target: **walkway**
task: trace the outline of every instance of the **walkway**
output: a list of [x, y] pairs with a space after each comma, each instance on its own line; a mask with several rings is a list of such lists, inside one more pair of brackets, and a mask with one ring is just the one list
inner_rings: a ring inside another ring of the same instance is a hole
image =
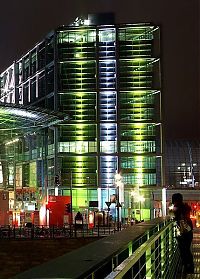
[[200, 229], [195, 229], [194, 231], [194, 235], [192, 249], [194, 257], [195, 269], [195, 274], [188, 274], [185, 278], [183, 274], [182, 278], [190, 279], [191, 278], [200, 278]]
[[71, 278], [75, 279], [82, 278], [93, 278], [100, 279], [104, 278], [115, 279], [127, 278], [138, 279], [148, 279], [152, 278], [161, 279], [175, 279], [176, 269], [179, 259], [177, 249], [176, 241], [174, 237], [175, 233], [175, 228], [173, 222], [164, 218], [156, 218], [156, 219], [144, 222], [103, 238], [55, 259], [16, 275], [13, 279], [52, 278]]
[[199, 266], [200, 260], [200, 229], [194, 229], [194, 235], [193, 239], [192, 248], [194, 258], [195, 272], [194, 274], [184, 274], [183, 272], [183, 268], [182, 266], [182, 270], [179, 271], [179, 274], [178, 274], [176, 279], [190, 279], [194, 278], [195, 279], [199, 278], [200, 279], [200, 264]]

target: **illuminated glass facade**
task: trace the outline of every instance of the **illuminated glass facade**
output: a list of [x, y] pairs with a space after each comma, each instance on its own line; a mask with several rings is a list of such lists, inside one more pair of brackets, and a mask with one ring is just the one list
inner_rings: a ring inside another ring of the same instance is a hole
[[[1, 76], [1, 90], [0, 101], [25, 105], [30, 105], [61, 112], [69, 116], [69, 120], [57, 125], [53, 125], [45, 130], [44, 144], [40, 145], [39, 134], [26, 151], [33, 156], [28, 159], [29, 180], [31, 179], [33, 185], [39, 187], [42, 182], [50, 194], [54, 194], [55, 186], [55, 175], [59, 176], [59, 195], [68, 195], [72, 186], [73, 202], [73, 208], [88, 208], [90, 201], [98, 200], [100, 209], [107, 209], [105, 202], [117, 192], [114, 177], [117, 172], [123, 176], [124, 190], [124, 198], [121, 199], [122, 205], [126, 210], [131, 207], [130, 191], [137, 189], [144, 191], [147, 198], [145, 202], [146, 208], [150, 208], [147, 189], [162, 185], [161, 93], [160, 72], [159, 27], [149, 24], [124, 24], [118, 25], [110, 23], [104, 26], [104, 22], [90, 24], [90, 18], [86, 20], [78, 20], [70, 26], [63, 26], [51, 33], [41, 42], [7, 69]], [[16, 169], [20, 178], [23, 166], [26, 170], [26, 163]], [[44, 160], [38, 155], [42, 147], [44, 154]]]

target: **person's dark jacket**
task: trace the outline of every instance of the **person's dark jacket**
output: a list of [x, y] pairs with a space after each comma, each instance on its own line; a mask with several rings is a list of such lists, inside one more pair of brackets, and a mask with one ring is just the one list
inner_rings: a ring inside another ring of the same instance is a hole
[[174, 206], [174, 219], [177, 223], [178, 226], [180, 226], [180, 221], [183, 220], [191, 227], [191, 230], [193, 230], [193, 225], [192, 221], [190, 217], [191, 207], [186, 203], [179, 203]]

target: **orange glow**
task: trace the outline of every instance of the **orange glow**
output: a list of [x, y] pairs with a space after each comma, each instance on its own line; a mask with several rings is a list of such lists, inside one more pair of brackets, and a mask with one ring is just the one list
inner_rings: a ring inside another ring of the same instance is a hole
[[192, 215], [190, 215], [191, 220], [192, 219], [196, 219], [196, 216]]

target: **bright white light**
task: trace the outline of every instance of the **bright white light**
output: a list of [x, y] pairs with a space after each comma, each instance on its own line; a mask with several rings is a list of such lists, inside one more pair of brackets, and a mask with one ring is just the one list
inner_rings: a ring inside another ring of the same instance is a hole
[[40, 219], [40, 225], [46, 225], [46, 204], [43, 204], [40, 209], [39, 213]]
[[97, 189], [98, 195], [98, 209], [101, 210], [101, 202], [102, 204], [101, 197], [101, 188], [99, 188]]
[[16, 114], [15, 115], [23, 117], [36, 119], [37, 117], [37, 115], [29, 112], [28, 111], [24, 111], [15, 109], [16, 110], [12, 110], [12, 114]]
[[58, 187], [55, 187], [55, 196], [58, 196]]
[[106, 156], [105, 159], [107, 161], [112, 161], [112, 158], [114, 157], [110, 156]]
[[0, 114], [4, 114], [5, 116], [5, 111], [9, 111], [7, 112], [10, 113], [10, 114], [23, 117], [35, 119], [37, 118], [37, 115], [33, 113], [20, 109], [12, 108], [2, 108], [4, 109], [0, 109]]
[[117, 182], [120, 180], [122, 179], [120, 178], [122, 178], [120, 173], [116, 173], [115, 176], [116, 183]]
[[0, 183], [3, 183], [3, 173], [1, 161], [0, 163]]
[[28, 204], [28, 209], [27, 207], [28, 211], [34, 211], [35, 209], [35, 204]]
[[138, 189], [134, 191], [130, 191], [132, 192], [130, 193], [132, 197], [133, 197], [135, 202], [144, 202], [145, 201], [145, 197], [140, 194], [139, 189]]
[[138, 198], [139, 202], [144, 202], [145, 200], [146, 199], [142, 196], [140, 194]]
[[132, 197], [136, 194], [135, 193], [134, 191], [131, 191], [131, 195]]
[[17, 138], [13, 140], [5, 143], [5, 145], [9, 145], [19, 141], [19, 138]]
[[108, 172], [110, 173], [106, 173], [107, 180], [108, 178], [110, 180], [112, 177], [112, 173]]
[[165, 216], [166, 216], [166, 188], [163, 188], [162, 191], [162, 215]]
[[89, 19], [85, 19], [84, 21], [84, 25], [88, 25], [86, 26], [90, 25], [90, 20]]
[[115, 176], [115, 184], [118, 189], [118, 193], [119, 197], [118, 198], [120, 203], [124, 202], [124, 184], [122, 180], [123, 178], [120, 173], [116, 173]]

